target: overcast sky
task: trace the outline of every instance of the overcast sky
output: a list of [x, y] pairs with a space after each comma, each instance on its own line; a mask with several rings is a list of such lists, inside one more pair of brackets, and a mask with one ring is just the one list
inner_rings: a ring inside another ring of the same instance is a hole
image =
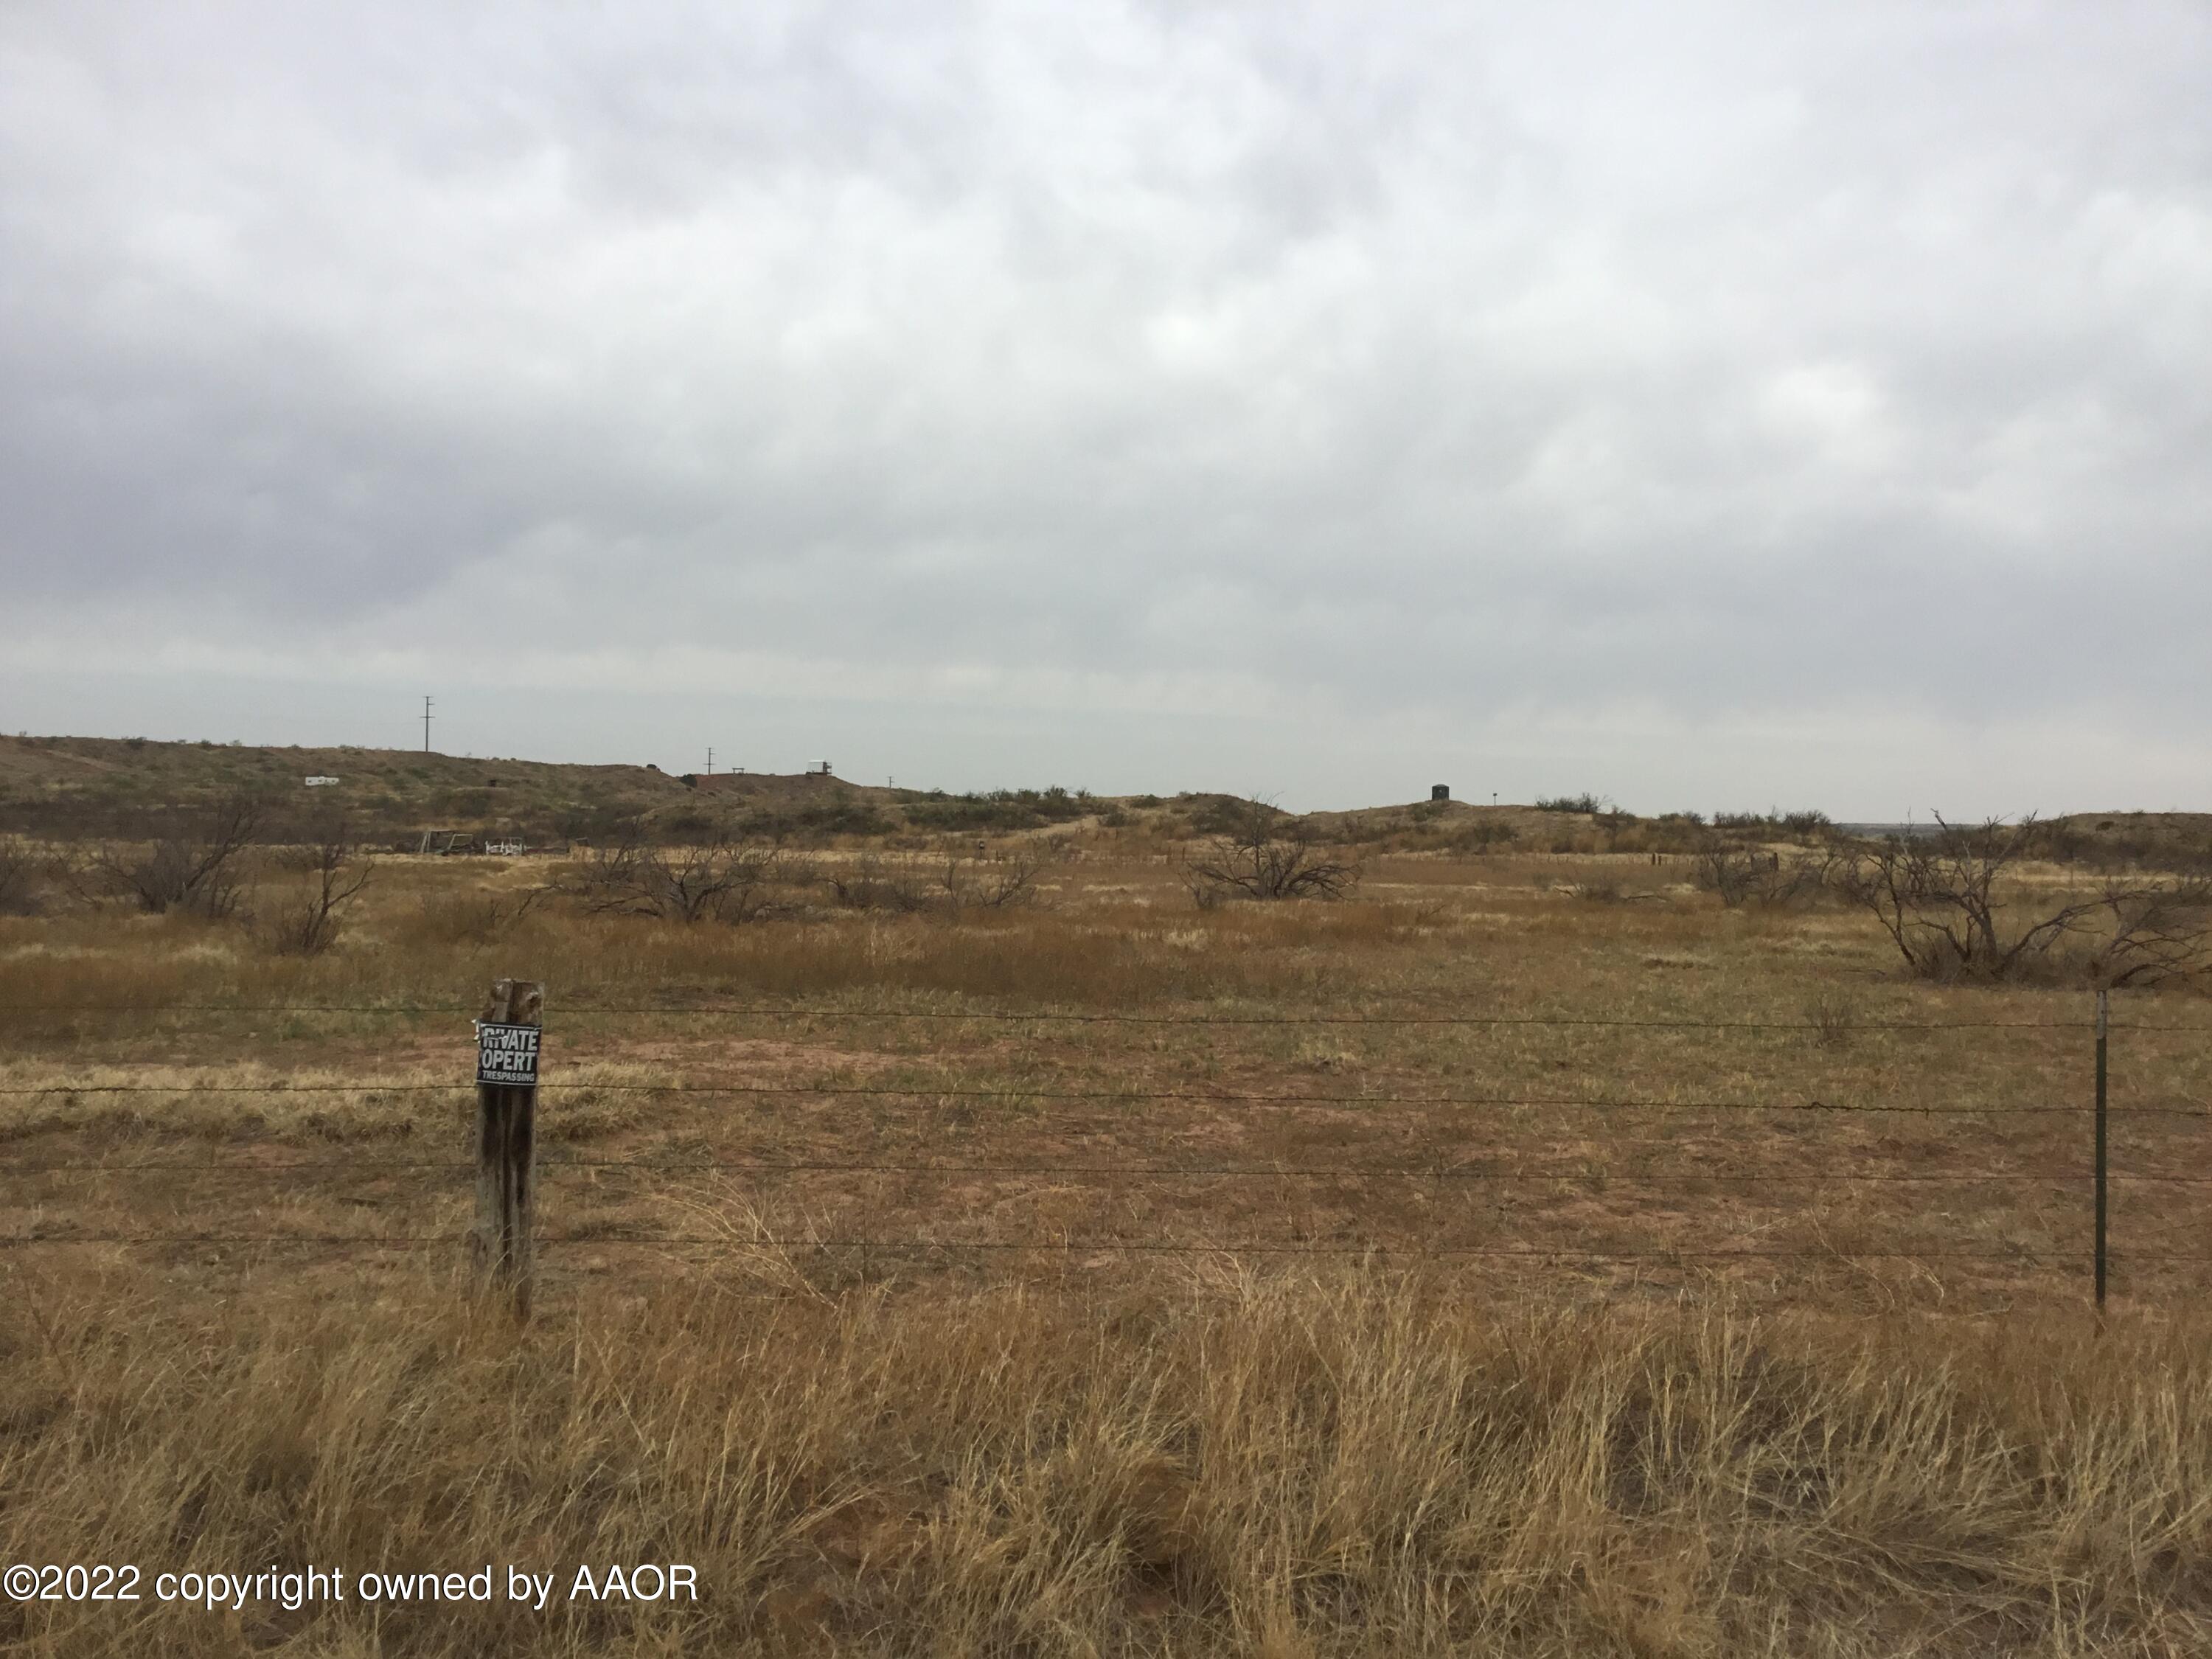
[[785, 769], [824, 757], [862, 781], [1258, 792], [1297, 807], [1595, 790], [1638, 809], [1820, 805], [1840, 817], [2212, 805], [2212, 8], [2189, 3], [1246, 5], [200, 4], [9, 2], [0, 11], [0, 728], [276, 742], [420, 743], [421, 694], [436, 695], [441, 750]]

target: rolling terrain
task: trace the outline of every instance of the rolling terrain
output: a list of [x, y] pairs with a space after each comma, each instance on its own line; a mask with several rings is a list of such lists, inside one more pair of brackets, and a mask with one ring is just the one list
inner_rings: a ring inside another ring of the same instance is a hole
[[[0, 910], [0, 1562], [188, 1571], [553, 1574], [551, 1601], [0, 1602], [0, 1648], [32, 1656], [951, 1654], [1856, 1659], [2182, 1655], [2212, 1650], [2212, 1266], [2200, 1143], [2212, 1096], [2204, 972], [2116, 991], [2109, 1041], [2110, 1305], [2093, 1300], [2094, 996], [2081, 950], [2008, 979], [1916, 975], [1865, 906], [1825, 878], [1724, 893], [1697, 848], [1772, 873], [1837, 862], [1826, 827], [1425, 801], [1295, 818], [1227, 797], [889, 792], [822, 778], [714, 777], [377, 751], [0, 740], [1, 818], [18, 902]], [[531, 1317], [473, 1291], [475, 1015], [501, 978], [544, 985], [544, 1078], [534, 1130], [538, 1265]], [[357, 814], [372, 847], [245, 846], [233, 887], [156, 906], [124, 877], [160, 860], [147, 830], [242, 791]], [[1999, 899], [2029, 909], [2102, 887], [2108, 858], [2187, 861], [2200, 819], [2118, 814], [2061, 824], [2065, 857], [2008, 866]], [[1334, 898], [1253, 901], [1197, 876], [1221, 830], [1300, 831], [1349, 874]], [[368, 856], [428, 823], [492, 828], [644, 821], [652, 864], [580, 846], [535, 857]], [[681, 1564], [696, 1601], [577, 1596], [577, 1570]], [[700, 860], [685, 836], [762, 834]]]

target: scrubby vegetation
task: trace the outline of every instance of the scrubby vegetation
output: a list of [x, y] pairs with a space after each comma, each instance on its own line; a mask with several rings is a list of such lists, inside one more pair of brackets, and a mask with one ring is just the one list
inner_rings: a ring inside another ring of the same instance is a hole
[[935, 791], [907, 804], [903, 815], [908, 823], [923, 830], [952, 831], [1008, 831], [1034, 829], [1081, 818], [1099, 809], [1087, 791], [1070, 792], [1057, 785], [1041, 791], [1030, 789], [1002, 790], [953, 797]]
[[2094, 890], [2042, 888], [2020, 879], [2020, 867], [2047, 848], [2048, 831], [2032, 817], [2010, 824], [1992, 821], [1976, 826], [1953, 825], [1938, 817], [1934, 836], [1891, 839], [1840, 862], [1841, 883], [1847, 894], [1877, 918], [1908, 967], [1923, 977], [1940, 980], [2053, 978], [2120, 986], [2198, 976], [2212, 969], [2212, 878], [2191, 876], [2166, 879], [2107, 880]]
[[[154, 1568], [529, 1566], [659, 1558], [697, 1567], [697, 1605], [273, 1609], [225, 1617], [45, 1603], [0, 1606], [0, 1644], [21, 1652], [1347, 1654], [1950, 1656], [2194, 1653], [2212, 1632], [2212, 1541], [2197, 1493], [2212, 1467], [2201, 1188], [2188, 1183], [2212, 1075], [2204, 961], [2170, 953], [2197, 894], [2183, 872], [2099, 866], [2063, 837], [2015, 824], [1865, 842], [1802, 813], [1723, 822], [1436, 802], [1302, 816], [1233, 796], [760, 799], [705, 777], [560, 854], [366, 860], [362, 830], [264, 828], [221, 862], [235, 902], [146, 904], [130, 880], [164, 845], [218, 846], [199, 801], [95, 837], [0, 838], [0, 1556], [139, 1560]], [[544, 1274], [534, 1324], [494, 1316], [452, 1279], [470, 1200], [469, 1018], [489, 981], [545, 982], [550, 1078], [539, 1117]], [[2097, 986], [2113, 986], [2114, 1304], [2100, 1336], [2086, 1307], [2087, 1024]], [[921, 828], [909, 807], [1027, 813], [1018, 828]], [[2005, 972], [1923, 969], [2029, 938]]]

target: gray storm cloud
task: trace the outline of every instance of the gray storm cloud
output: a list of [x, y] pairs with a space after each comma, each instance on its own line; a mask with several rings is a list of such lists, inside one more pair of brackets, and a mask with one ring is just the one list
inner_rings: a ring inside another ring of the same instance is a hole
[[[2212, 611], [2212, 21], [2194, 6], [1182, 7], [962, 8], [453, 7], [11, 6], [0, 19], [0, 538], [12, 619], [0, 655], [9, 699], [70, 724], [59, 687], [104, 665], [143, 677], [173, 713], [225, 678], [396, 686], [459, 673], [671, 700], [778, 696], [1070, 716], [1066, 770], [1139, 771], [1152, 721], [1301, 714], [1352, 742], [1375, 721], [1474, 756], [1510, 716], [1651, 790], [1722, 787], [1716, 732], [1754, 731], [1746, 792], [1773, 754], [1829, 744], [1833, 765], [1788, 775], [1842, 802], [1886, 788], [1883, 745], [1839, 734], [1887, 721], [1894, 765], [1933, 780], [1966, 746], [1993, 808], [2093, 789], [2207, 794], [2205, 623]], [[1286, 750], [1267, 763], [1294, 797], [1367, 787], [1358, 768]], [[2118, 734], [2096, 769], [2067, 771], [2057, 735], [2091, 719]], [[955, 744], [935, 763], [997, 782]]]

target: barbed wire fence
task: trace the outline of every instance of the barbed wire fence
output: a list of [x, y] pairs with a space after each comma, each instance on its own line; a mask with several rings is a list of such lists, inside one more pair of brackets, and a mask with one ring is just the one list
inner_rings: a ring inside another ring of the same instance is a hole
[[[1974, 1262], [2078, 1275], [2102, 1305], [2112, 1255], [2107, 1239], [2112, 1185], [2186, 1193], [2212, 1184], [2200, 1167], [2110, 1165], [2107, 1139], [2112, 1121], [2212, 1118], [2212, 1103], [2185, 1101], [2110, 1106], [2106, 1088], [2107, 1032], [2212, 1035], [2212, 1024], [2106, 1020], [2101, 997], [2097, 1017], [2076, 1021], [1965, 1020], [1858, 1021], [1858, 1031], [2051, 1033], [2095, 1046], [2077, 1098], [2013, 1099], [1999, 1105], [1942, 1101], [1810, 1100], [1518, 1092], [1415, 1093], [866, 1084], [826, 1079], [766, 1083], [723, 1076], [635, 1082], [547, 1077], [537, 1085], [556, 1105], [568, 1091], [740, 1102], [945, 1101], [1029, 1108], [1040, 1102], [1205, 1108], [1208, 1110], [1604, 1114], [2031, 1118], [2051, 1127], [2059, 1168], [1929, 1171], [1827, 1167], [1725, 1171], [1685, 1164], [1602, 1177], [1639, 1192], [1697, 1193], [1712, 1188], [2057, 1189], [2081, 1202], [2081, 1248], [2034, 1251], [2014, 1245], [1895, 1249], [1739, 1243], [1694, 1248], [1362, 1239], [1085, 1237], [807, 1236], [788, 1242], [793, 1249], [915, 1257], [1097, 1256], [1420, 1258], [1622, 1267], [1827, 1260]], [[1461, 1188], [1588, 1182], [1591, 1171], [1578, 1163], [1522, 1159], [1484, 1168], [1442, 1158], [1381, 1163], [1139, 1158], [1025, 1160], [963, 1158], [597, 1158], [568, 1155], [534, 1160], [538, 1178], [558, 1180], [564, 1170], [659, 1178], [716, 1174], [771, 1180], [886, 1176], [1101, 1185], [1166, 1182], [1421, 1182]], [[600, 1003], [565, 1008], [561, 1018], [647, 1018], [689, 1021], [956, 1022], [1014, 1026], [1544, 1028], [1698, 1032], [1818, 1032], [1814, 1021], [1624, 1018], [1534, 1013], [1135, 1013], [1017, 1010], [856, 1008], [794, 1004], [678, 1006]], [[270, 1178], [307, 1171], [356, 1176], [483, 1173], [482, 1158], [0, 1157], [0, 1177], [89, 1177], [134, 1171]], [[44, 1213], [0, 1234], [0, 1250], [65, 1246], [307, 1248], [373, 1250], [453, 1248], [455, 1232], [79, 1228]], [[479, 1083], [370, 1078], [334, 1083], [69, 1081], [0, 1084], [0, 1097], [160, 1097], [165, 1099], [362, 1094], [466, 1097]], [[471, 1014], [465, 1006], [414, 1003], [14, 1003], [15, 1012], [177, 1017], [306, 1015], [425, 1019]], [[714, 1231], [597, 1231], [544, 1235], [536, 1243], [653, 1249], [715, 1249], [732, 1242]], [[2125, 1249], [2121, 1260], [2139, 1264], [2212, 1264], [2212, 1253]]]

